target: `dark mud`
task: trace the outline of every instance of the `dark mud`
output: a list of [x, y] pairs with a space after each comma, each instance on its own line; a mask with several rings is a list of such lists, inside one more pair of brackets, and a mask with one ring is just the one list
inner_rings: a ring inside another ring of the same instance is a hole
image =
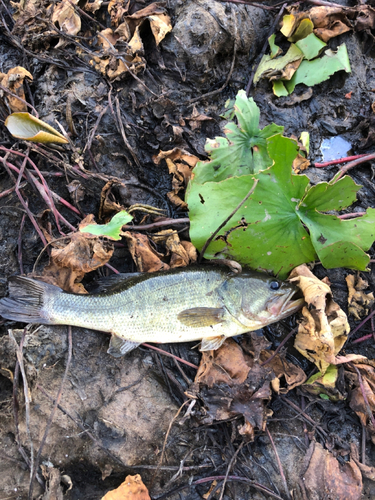
[[[168, 203], [166, 195], [171, 188], [171, 178], [165, 165], [156, 165], [151, 158], [160, 151], [180, 147], [204, 159], [206, 138], [221, 134], [225, 102], [246, 86], [250, 73], [278, 10], [272, 11], [241, 5], [200, 0], [186, 2], [171, 2], [166, 6], [174, 29], [157, 48], [147, 27], [142, 34], [145, 46], [146, 71], [138, 75], [141, 82], [129, 76], [112, 83], [95, 71], [85, 58], [78, 57], [70, 40], [63, 48], [54, 48], [59, 40], [54, 33], [31, 37], [21, 25], [13, 29], [12, 7], [1, 3], [0, 61], [3, 74], [15, 66], [24, 66], [34, 77], [26, 97], [38, 111], [41, 119], [56, 127], [55, 119], [68, 131], [67, 109], [70, 105], [76, 134], [71, 134], [72, 146], [50, 150], [59, 164], [33, 150], [31, 157], [45, 175], [52, 190], [70, 200], [67, 183], [77, 178], [86, 192], [78, 207], [83, 214], [98, 214], [101, 189], [114, 176], [126, 185], [116, 191], [116, 201], [127, 207], [138, 202], [165, 209], [168, 217], [187, 217]], [[202, 499], [212, 483], [188, 486], [199, 479], [227, 474], [244, 477], [271, 488], [275, 493], [287, 499], [270, 442], [265, 434], [257, 436], [254, 443], [244, 444], [233, 463], [233, 457], [241, 442], [237, 421], [198, 427], [193, 414], [183, 422], [186, 405], [170, 431], [163, 462], [159, 464], [167, 430], [181, 405], [189, 399], [184, 393], [193, 380], [196, 371], [141, 347], [122, 360], [107, 355], [107, 335], [73, 327], [72, 359], [60, 402], [45, 442], [32, 498], [79, 500], [96, 500], [121, 483], [127, 474], [140, 473], [153, 498]], [[352, 144], [354, 153], [371, 152], [372, 94], [375, 84], [375, 60], [365, 53], [365, 41], [351, 32], [331, 41], [332, 49], [346, 41], [353, 73], [334, 75], [330, 80], [313, 88], [312, 98], [290, 106], [287, 98], [276, 99], [267, 83], [262, 83], [251, 92], [261, 111], [261, 127], [273, 122], [284, 125], [286, 135], [297, 135], [306, 129], [311, 137], [310, 155], [314, 162], [321, 160], [321, 140], [339, 134]], [[19, 409], [14, 406], [12, 380], [16, 363], [15, 345], [7, 333], [10, 328], [19, 344], [24, 334], [23, 326], [6, 321], [1, 327], [0, 354], [0, 499], [25, 499], [28, 495], [30, 476], [24, 457], [30, 457], [31, 445], [27, 432], [22, 383], [18, 393]], [[29, 329], [23, 339], [25, 368], [30, 392], [30, 432], [35, 454], [39, 447], [66, 367], [69, 343], [67, 327], [44, 327]], [[43, 245], [28, 218], [20, 225], [24, 213], [15, 192], [0, 200], [0, 296], [5, 295], [8, 275], [31, 272]], [[289, 489], [294, 491], [294, 498], [301, 498], [298, 485], [306, 449], [306, 429], [291, 407], [277, 397], [269, 404], [273, 412], [269, 427], [279, 453]], [[329, 434], [333, 449], [341, 449], [351, 440], [361, 444], [361, 423], [345, 402], [335, 403], [318, 400], [307, 411], [311, 418]], [[353, 211], [375, 207], [375, 193], [372, 166], [368, 163], [350, 172], [354, 180], [363, 186]], [[346, 270], [325, 270], [317, 265], [314, 271], [321, 278], [328, 275], [337, 302], [347, 311]], [[223, 499], [265, 498], [264, 494], [249, 486], [228, 480]], [[277, 346], [295, 324], [295, 318], [267, 328], [264, 334]], [[110, 263], [123, 273], [135, 270], [126, 246], [118, 247]], [[189, 345], [163, 345], [165, 349], [197, 365], [200, 355]], [[32, 212], [39, 217], [47, 207], [27, 183], [22, 190]], [[58, 470], [63, 478], [58, 496], [45, 492], [45, 481], [51, 468]], [[313, 183], [331, 179], [336, 168], [320, 169], [311, 167], [307, 172]], [[15, 141], [3, 126], [0, 131], [0, 145], [25, 151], [25, 143]], [[289, 346], [287, 356], [309, 373], [313, 367]], [[375, 358], [372, 341], [346, 350]], [[194, 129], [189, 120], [194, 109], [211, 118]], [[0, 191], [12, 188], [14, 183], [2, 166], [0, 170]], [[81, 165], [92, 174], [84, 180], [63, 165]], [[368, 440], [366, 448], [366, 464], [375, 465], [374, 446]], [[80, 218], [60, 205], [58, 210], [75, 226]], [[115, 119], [117, 105], [128, 141], [126, 145]], [[375, 497], [373, 483], [365, 483], [363, 499]], [[104, 7], [94, 17], [103, 24], [110, 23]], [[97, 26], [85, 18], [83, 32], [90, 34]], [[294, 390], [287, 398], [299, 406], [301, 397]], [[365, 275], [375, 290], [374, 272]], [[48, 260], [45, 253], [38, 265], [42, 268]], [[312, 438], [315, 426], [306, 426]], [[216, 93], [225, 83], [230, 73], [230, 80], [223, 90]], [[356, 336], [370, 332], [366, 326]], [[3, 120], [9, 111], [1, 108]], [[208, 498], [219, 498], [219, 490]], [[344, 98], [351, 91], [351, 99]]]

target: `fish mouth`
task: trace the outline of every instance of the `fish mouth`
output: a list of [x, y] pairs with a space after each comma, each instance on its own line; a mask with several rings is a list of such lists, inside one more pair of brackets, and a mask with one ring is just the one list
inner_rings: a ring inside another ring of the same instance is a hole
[[287, 317], [301, 309], [305, 302], [304, 298], [300, 296], [300, 292], [296, 290], [291, 290], [290, 292], [281, 296], [278, 296], [271, 300], [267, 307], [268, 312], [279, 320]]

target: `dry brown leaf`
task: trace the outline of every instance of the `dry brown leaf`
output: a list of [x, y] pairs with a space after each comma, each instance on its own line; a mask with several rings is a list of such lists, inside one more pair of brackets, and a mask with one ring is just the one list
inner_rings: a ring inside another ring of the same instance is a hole
[[[7, 88], [14, 94], [15, 94], [25, 101], [25, 95], [23, 86], [23, 82], [25, 77], [33, 81], [33, 76], [24, 68], [20, 66], [15, 67], [10, 69], [7, 74], [0, 74], [0, 82], [2, 86]], [[27, 105], [15, 97], [8, 94], [5, 94], [12, 112], [23, 112], [27, 111]]]
[[[64, 248], [53, 248], [51, 252], [50, 263], [44, 270], [41, 278], [45, 281], [58, 286], [67, 292], [78, 293], [88, 293], [80, 282], [86, 273], [90, 272], [102, 266], [108, 262], [112, 256], [114, 250], [113, 243], [87, 233], [82, 233], [78, 231], [70, 236], [70, 241]], [[80, 223], [80, 227], [83, 227], [94, 222], [94, 215], [89, 215]]]
[[94, 13], [98, 10], [99, 10], [103, 2], [103, 0], [95, 0], [92, 2], [87, 2], [84, 6], [84, 10], [88, 12]]
[[308, 359], [315, 363], [321, 373], [324, 374], [329, 364], [336, 364], [336, 356], [343, 346], [347, 339], [348, 334], [350, 330], [346, 315], [337, 304], [333, 301], [330, 287], [325, 283], [314, 276], [305, 264], [294, 269], [288, 279], [299, 286], [303, 293], [307, 304], [302, 310], [303, 319], [299, 327], [295, 342], [296, 349]]
[[[156, 243], [163, 243], [165, 246], [167, 251], [166, 255], [171, 255], [170, 262], [169, 264], [171, 268], [182, 267], [186, 267], [188, 264], [196, 262], [197, 258], [196, 248], [189, 242], [182, 242], [186, 245], [183, 245], [176, 231], [172, 229], [168, 229], [157, 233], [152, 236], [153, 241]], [[188, 253], [187, 248], [189, 251]]]
[[160, 151], [158, 155], [153, 157], [154, 164], [159, 165], [164, 159], [166, 162], [168, 167], [169, 173], [173, 175], [172, 182], [172, 191], [167, 194], [168, 198], [177, 206], [184, 210], [187, 210], [187, 205], [178, 194], [185, 189], [191, 177], [192, 171], [199, 159], [195, 156], [180, 148], [175, 148], [172, 150], [164, 151]]
[[[358, 374], [351, 364], [347, 365], [346, 366], [345, 376], [351, 388], [351, 391], [348, 398], [351, 409], [356, 412], [363, 426], [365, 426], [369, 432], [372, 442], [375, 443], [375, 429], [372, 424], [372, 420], [369, 413], [375, 413], [375, 360], [369, 360], [364, 358], [360, 361], [354, 361], [354, 365], [361, 374], [362, 382], [362, 389], [359, 379]], [[367, 405], [363, 395], [364, 390], [368, 404]]]
[[307, 169], [310, 165], [310, 161], [305, 157], [299, 153], [298, 153], [297, 157], [294, 159], [292, 167], [294, 172], [297, 174], [302, 172], [302, 171]]
[[101, 500], [151, 500], [147, 489], [145, 485], [143, 484], [141, 476], [138, 474], [134, 476], [127, 476], [125, 480], [118, 488], [107, 493]]
[[352, 459], [356, 464], [360, 470], [362, 474], [362, 476], [373, 481], [375, 481], [375, 467], [371, 467], [367, 465], [360, 462], [359, 460], [359, 456], [358, 449], [355, 443], [353, 441], [350, 443], [351, 457]]
[[192, 130], [199, 129], [200, 129], [201, 125], [203, 121], [211, 121], [214, 119], [213, 118], [199, 113], [196, 108], [194, 105], [194, 107], [191, 116], [186, 118], [187, 121], [189, 121], [190, 126]]
[[52, 22], [57, 23], [60, 29], [61, 30], [72, 36], [78, 34], [81, 29], [81, 21], [80, 17], [76, 12], [72, 4], [77, 5], [80, 0], [62, 0], [59, 4], [55, 5], [52, 16]]
[[[200, 365], [194, 382], [187, 393], [191, 397], [199, 397], [204, 404], [205, 410], [201, 423], [211, 423], [215, 420], [225, 420], [234, 416], [240, 415], [244, 417], [244, 424], [237, 430], [249, 440], [254, 440], [255, 429], [264, 430], [268, 416], [273, 412], [267, 408], [267, 404], [271, 397], [271, 385], [279, 387], [279, 379], [288, 374], [291, 387], [279, 391], [285, 394], [291, 388], [303, 382], [305, 378], [303, 372], [290, 363], [284, 362], [277, 355], [273, 361], [273, 367], [270, 363], [260, 366], [257, 352], [265, 342], [256, 345], [258, 338], [253, 336], [246, 347], [246, 352], [232, 339], [226, 339], [222, 346], [214, 351], [203, 351]], [[260, 355], [260, 359], [265, 359], [270, 356], [263, 350]]]
[[303, 473], [301, 483], [305, 489], [306, 497], [310, 500], [336, 499], [345, 500], [360, 500], [362, 492], [362, 477], [359, 469], [355, 462], [351, 460], [341, 465], [335, 457], [319, 443], [312, 441], [305, 458], [305, 472]]
[[122, 186], [121, 182], [111, 179], [113, 180], [108, 181], [102, 189], [101, 193], [99, 211], [98, 215], [98, 219], [100, 223], [104, 223], [114, 215], [122, 210], [127, 210], [124, 206], [116, 201], [116, 197], [113, 192], [113, 189]]
[[347, 283], [349, 293], [348, 298], [349, 314], [351, 314], [358, 320], [359, 320], [368, 315], [370, 309], [373, 305], [375, 301], [373, 292], [367, 294], [362, 291], [368, 288], [368, 282], [359, 276], [352, 275], [348, 275], [345, 279]]
[[[294, 388], [303, 384], [306, 380], [306, 375], [302, 369], [278, 355], [276, 355], [272, 360], [267, 363], [272, 369], [278, 381], [284, 378], [286, 383], [286, 387], [280, 387], [280, 384], [277, 385], [273, 384], [274, 391], [281, 394], [285, 394]], [[261, 362], [263, 363], [273, 355], [273, 351], [268, 351], [262, 350], [260, 358]]]
[[114, 33], [112, 29], [108, 28], [99, 32], [98, 33], [98, 43], [103, 49], [104, 50], [108, 50], [112, 51], [112, 46], [114, 46], [119, 38], [121, 36], [119, 35]]
[[128, 4], [125, 3], [124, 0], [110, 0], [109, 4], [108, 5], [108, 12], [111, 18], [111, 21], [112, 25], [117, 26], [120, 24], [123, 17], [127, 12], [128, 10]]
[[163, 270], [167, 270], [171, 267], [160, 259], [164, 256], [151, 247], [148, 237], [140, 233], [130, 232], [125, 232], [121, 234], [126, 237], [129, 249], [133, 259], [139, 272], [153, 272]]
[[48, 467], [42, 464], [41, 467], [43, 475], [46, 480], [46, 490], [40, 500], [63, 500], [63, 488], [61, 484], [61, 475], [59, 470], [53, 467]]

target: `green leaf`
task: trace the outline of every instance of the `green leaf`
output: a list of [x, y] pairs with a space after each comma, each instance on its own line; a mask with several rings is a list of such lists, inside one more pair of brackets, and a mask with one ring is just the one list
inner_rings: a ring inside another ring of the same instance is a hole
[[[268, 138], [268, 152], [275, 163], [272, 167], [256, 175], [259, 181], [254, 193], [227, 224], [219, 234], [223, 236], [229, 231], [226, 239], [218, 237], [210, 244], [205, 254], [206, 258], [225, 255], [255, 269], [262, 268], [284, 277], [292, 268], [301, 263], [315, 260], [316, 255], [308, 234], [296, 213], [296, 206], [303, 197], [309, 183], [307, 176], [299, 176], [291, 174], [291, 166], [299, 148], [295, 142], [279, 135]], [[252, 186], [254, 176], [244, 176], [239, 178], [232, 178], [218, 183], [192, 184], [187, 201], [191, 221], [190, 234], [193, 244], [200, 250], [207, 239], [247, 194]]]
[[280, 57], [272, 59], [269, 55], [264, 55], [258, 67], [253, 80], [255, 85], [262, 78], [280, 78], [285, 67], [289, 64], [295, 61], [301, 60], [303, 57], [303, 53], [295, 44], [291, 44], [287, 53]]
[[133, 218], [129, 213], [123, 210], [118, 213], [112, 217], [111, 221], [106, 224], [90, 224], [78, 230], [82, 233], [89, 233], [93, 235], [100, 236], [105, 236], [113, 240], [121, 240], [121, 230], [122, 226], [130, 222]]
[[283, 131], [283, 127], [273, 124], [266, 126], [263, 130], [259, 129], [260, 112], [252, 98], [248, 99], [245, 92], [242, 90], [238, 92], [234, 107], [239, 126], [232, 122], [228, 123], [224, 131], [227, 137], [217, 137], [213, 140], [207, 139], [206, 150], [210, 155], [212, 160], [208, 163], [198, 162], [194, 170], [194, 181], [200, 184], [210, 181], [218, 182], [229, 177], [250, 174], [268, 168], [272, 163], [267, 152], [267, 138]]
[[271, 59], [273, 59], [279, 55], [282, 51], [280, 47], [275, 44], [275, 42], [276, 34], [272, 34], [268, 39], [269, 44], [270, 48], [271, 56], [270, 54]]
[[56, 143], [65, 144], [69, 142], [64, 136], [48, 124], [26, 112], [18, 112], [10, 115], [6, 119], [5, 124], [12, 136], [21, 139], [34, 142], [43, 143]]
[[277, 97], [288, 96], [289, 94], [284, 85], [283, 81], [281, 80], [275, 80], [271, 83], [273, 83], [273, 92]]
[[327, 44], [325, 43], [317, 37], [312, 33], [306, 37], [296, 42], [296, 46], [303, 52], [305, 59], [309, 60], [313, 59], [318, 56]]
[[330, 49], [326, 51], [324, 56], [318, 59], [311, 61], [304, 60], [300, 65], [292, 77], [290, 81], [284, 81], [285, 85], [289, 93], [293, 92], [294, 89], [297, 84], [303, 83], [308, 86], [312, 86], [321, 83], [338, 71], [343, 70], [349, 73], [351, 70], [346, 45], [342, 44], [338, 49], [336, 53], [332, 52]]

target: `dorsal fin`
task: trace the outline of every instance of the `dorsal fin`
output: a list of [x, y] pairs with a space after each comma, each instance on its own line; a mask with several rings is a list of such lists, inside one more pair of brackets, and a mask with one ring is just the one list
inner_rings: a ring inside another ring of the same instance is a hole
[[102, 277], [94, 280], [86, 287], [90, 294], [96, 294], [112, 292], [121, 291], [122, 288], [127, 281], [135, 278], [145, 273], [124, 273], [114, 274], [106, 277]]

